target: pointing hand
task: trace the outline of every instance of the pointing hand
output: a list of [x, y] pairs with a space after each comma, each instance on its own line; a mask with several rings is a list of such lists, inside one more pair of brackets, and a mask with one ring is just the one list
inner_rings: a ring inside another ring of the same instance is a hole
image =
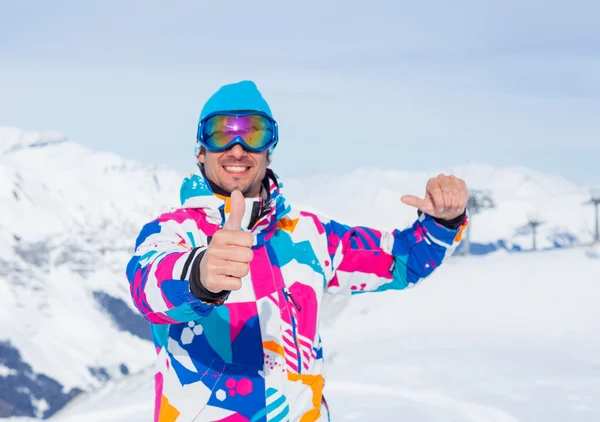
[[468, 192], [466, 184], [463, 180], [451, 175], [447, 176], [441, 174], [435, 178], [431, 178], [427, 183], [425, 197], [421, 198], [411, 195], [406, 195], [402, 196], [401, 201], [406, 204], [420, 209], [422, 212], [434, 217], [445, 220], [451, 220], [461, 215], [464, 211], [466, 207], [468, 199]]

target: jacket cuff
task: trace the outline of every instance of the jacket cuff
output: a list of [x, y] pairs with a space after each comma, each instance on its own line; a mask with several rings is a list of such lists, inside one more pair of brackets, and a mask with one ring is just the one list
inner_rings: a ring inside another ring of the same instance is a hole
[[226, 290], [218, 293], [214, 293], [205, 288], [200, 281], [200, 263], [206, 251], [207, 250], [203, 250], [195, 257], [192, 263], [192, 268], [189, 282], [191, 291], [194, 297], [206, 303], [215, 304], [221, 304], [226, 300], [230, 293], [230, 291]]
[[[466, 219], [467, 215], [466, 208], [462, 214], [455, 218], [450, 220], [445, 220], [430, 216], [435, 222], [451, 230], [456, 230], [461, 227], [464, 223]], [[418, 211], [419, 218], [421, 215], [423, 211], [419, 210]]]

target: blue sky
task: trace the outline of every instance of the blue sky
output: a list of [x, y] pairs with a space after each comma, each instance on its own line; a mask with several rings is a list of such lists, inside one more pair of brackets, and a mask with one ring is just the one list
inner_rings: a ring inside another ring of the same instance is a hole
[[167, 165], [184, 171], [195, 170], [192, 153], [198, 114], [206, 98], [222, 84], [243, 79], [254, 79], [270, 104], [280, 125], [281, 141], [274, 157], [274, 169], [283, 176], [297, 177], [307, 172], [342, 173], [361, 167], [416, 170], [433, 170], [475, 161], [504, 166], [522, 165], [557, 174], [581, 184], [600, 184], [600, 25], [600, 3], [591, 0], [563, 2], [530, 0], [431, 2], [385, 1], [303, 2], [261, 1], [248, 2], [178, 1], [12, 1], [0, 0], [0, 125], [18, 126], [24, 129], [60, 131], [93, 149], [111, 151], [141, 162]]

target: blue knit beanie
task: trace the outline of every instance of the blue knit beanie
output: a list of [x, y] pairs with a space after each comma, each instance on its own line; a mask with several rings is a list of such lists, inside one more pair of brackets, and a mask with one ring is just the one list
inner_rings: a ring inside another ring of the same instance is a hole
[[199, 120], [200, 121], [209, 114], [214, 112], [244, 110], [252, 110], [261, 111], [273, 118], [269, 105], [262, 96], [256, 85], [253, 81], [247, 80], [222, 86], [219, 90], [212, 95], [205, 104], [201, 112]]

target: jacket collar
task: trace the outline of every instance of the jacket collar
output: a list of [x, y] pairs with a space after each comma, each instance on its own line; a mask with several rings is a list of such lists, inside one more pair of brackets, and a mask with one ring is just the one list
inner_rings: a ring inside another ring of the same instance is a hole
[[[256, 235], [258, 245], [263, 244], [273, 233], [278, 221], [291, 211], [282, 193], [283, 185], [275, 173], [271, 169], [267, 169], [261, 196], [257, 198], [245, 198], [246, 206], [246, 211], [242, 221], [242, 230], [251, 232]], [[230, 203], [229, 194], [223, 191], [206, 178], [202, 170], [199, 174], [193, 174], [185, 178], [180, 189], [180, 199], [182, 208], [199, 208], [204, 210], [209, 221], [222, 227], [229, 215]]]

